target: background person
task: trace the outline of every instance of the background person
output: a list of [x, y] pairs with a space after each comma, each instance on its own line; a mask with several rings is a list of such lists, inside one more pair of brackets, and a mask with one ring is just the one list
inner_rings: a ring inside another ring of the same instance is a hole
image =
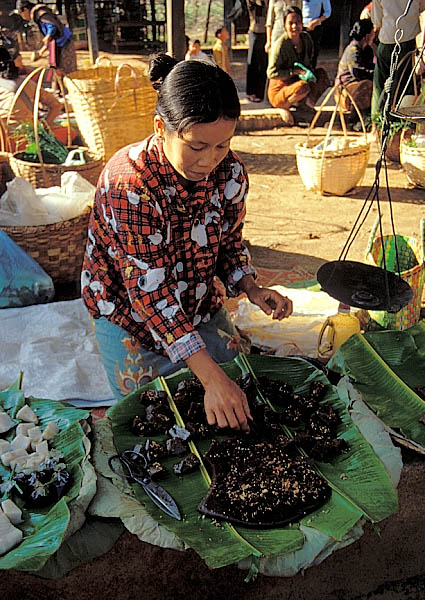
[[210, 57], [206, 53], [201, 50], [200, 40], [197, 39], [193, 41], [189, 41], [189, 47], [187, 52], [185, 56], [185, 60], [210, 60]]
[[247, 0], [247, 4], [250, 18], [250, 22], [248, 34], [249, 40], [249, 45], [247, 61], [246, 84], [246, 97], [251, 102], [263, 102], [267, 80], [266, 69], [267, 71], [267, 55], [265, 50], [266, 40], [266, 30], [265, 26], [267, 11], [267, 4], [265, 0]]
[[301, 10], [295, 6], [291, 6], [284, 12], [284, 22], [285, 32], [272, 48], [269, 54], [269, 62], [267, 73], [269, 78], [268, 97], [272, 106], [280, 109], [283, 121], [288, 125], [294, 125], [294, 119], [289, 109], [292, 105], [304, 102], [311, 108], [330, 83], [326, 72], [320, 68], [315, 70], [316, 82], [310, 82], [300, 79], [304, 72], [301, 68], [297, 67], [294, 63], [299, 63], [308, 69], [312, 69], [312, 61], [314, 49], [312, 40], [309, 34], [303, 30]]
[[[83, 300], [92, 316], [97, 340], [109, 380], [118, 399], [157, 375], [166, 375], [188, 365], [205, 388], [205, 411], [210, 424], [247, 430], [250, 414], [245, 395], [217, 364], [232, 359], [237, 351], [220, 332], [226, 332], [236, 341], [237, 335], [214, 282], [216, 275], [224, 283], [230, 296], [246, 291], [248, 298], [276, 320], [291, 315], [292, 302], [275, 291], [258, 286], [242, 236], [248, 180], [244, 166], [229, 147], [241, 111], [237, 91], [231, 76], [209, 61], [177, 61], [163, 53], [151, 61], [149, 73], [158, 95], [154, 127], [155, 133], [142, 142], [121, 149], [108, 162], [99, 180], [88, 231], [88, 240], [81, 281]], [[136, 371], [128, 371], [132, 364]]]
[[[379, 41], [376, 56], [376, 64], [374, 72], [371, 111], [372, 119], [382, 110], [385, 100], [383, 96], [384, 85], [390, 74], [391, 58], [395, 45], [394, 36], [398, 27], [403, 30], [403, 35], [400, 41], [401, 47], [398, 60], [399, 65], [403, 57], [416, 49], [416, 37], [420, 31], [420, 14], [425, 8], [425, 0], [413, 0], [407, 15], [397, 23], [398, 18], [404, 14], [407, 4], [406, 0], [393, 0], [389, 1], [373, 0], [371, 16], [375, 29], [379, 31], [378, 37]], [[395, 74], [393, 90], [397, 88], [398, 82], [400, 82], [399, 91], [403, 92], [412, 68], [406, 68], [402, 79], [403, 68], [401, 67]], [[406, 94], [414, 94], [413, 79], [411, 78]], [[422, 45], [425, 39], [425, 30], [424, 32]]]
[[303, 24], [305, 29], [311, 36], [314, 46], [314, 50], [312, 60], [312, 65], [313, 69], [316, 68], [318, 56], [320, 50], [322, 35], [322, 23], [331, 16], [331, 5], [330, 0], [303, 0], [302, 8], [303, 16]]
[[[59, 18], [44, 4], [36, 4], [28, 0], [17, 0], [16, 9], [24, 20], [29, 21], [34, 21], [37, 25], [43, 37], [42, 42], [43, 44], [38, 54], [42, 56], [48, 53], [48, 61], [50, 66], [58, 69], [60, 75], [67, 74], [76, 70], [77, 66], [74, 42], [71, 30], [61, 22]], [[54, 80], [52, 87], [57, 88]]]
[[[337, 73], [337, 79], [351, 95], [359, 110], [364, 113], [370, 111], [372, 92], [372, 84], [374, 68], [374, 56], [372, 45], [375, 35], [372, 22], [367, 19], [355, 22], [349, 35], [352, 40], [345, 49], [339, 63]], [[357, 112], [347, 94], [343, 90], [342, 99], [343, 107], [351, 112], [350, 118], [354, 118], [358, 120]]]
[[216, 41], [213, 47], [213, 54], [214, 62], [221, 68], [231, 76], [231, 73], [229, 55], [227, 44], [227, 40], [229, 39], [229, 33], [224, 26], [218, 29], [217, 29], [215, 33]]
[[265, 49], [266, 53], [269, 53], [272, 44], [278, 40], [284, 32], [284, 13], [287, 8], [292, 5], [302, 8], [302, 0], [295, 0], [291, 1], [281, 0], [269, 0], [266, 21], [266, 44]]
[[[25, 75], [21, 75], [15, 63], [8, 52], [4, 47], [0, 47], [0, 119], [3, 121], [4, 125], [8, 124], [8, 132], [12, 134], [18, 125], [29, 122], [33, 124], [33, 110], [37, 85], [33, 79], [29, 79], [19, 96], [8, 121], [8, 118], [16, 93], [25, 78]], [[55, 135], [61, 142], [66, 144], [67, 138], [67, 128], [63, 127], [57, 127], [54, 122], [57, 117], [63, 112], [63, 106], [53, 94], [41, 88], [40, 93], [40, 107], [45, 113], [45, 121], [52, 130]], [[15, 147], [15, 140], [10, 137], [11, 151], [21, 150]]]

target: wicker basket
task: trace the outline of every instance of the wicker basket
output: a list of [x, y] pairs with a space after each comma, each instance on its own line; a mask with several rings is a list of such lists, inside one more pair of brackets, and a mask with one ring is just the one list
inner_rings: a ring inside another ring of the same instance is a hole
[[10, 155], [9, 160], [10, 165], [15, 175], [23, 178], [30, 182], [34, 188], [46, 188], [61, 185], [61, 175], [68, 171], [76, 171], [91, 183], [96, 185], [103, 166], [102, 155], [86, 148], [83, 148], [87, 163], [83, 165], [74, 165], [66, 166], [61, 164], [34, 163], [21, 159], [22, 153], [17, 153]]
[[400, 162], [404, 172], [406, 175], [410, 183], [418, 187], [425, 187], [425, 148], [408, 146], [406, 137], [402, 135], [400, 146]]
[[35, 259], [51, 278], [55, 284], [60, 283], [79, 281], [87, 238], [87, 231], [90, 212], [90, 207], [85, 212], [78, 216], [68, 220], [50, 224], [34, 226], [1, 226], [2, 230], [28, 254]]
[[[341, 196], [345, 194], [359, 183], [365, 172], [368, 163], [370, 144], [367, 139], [366, 131], [361, 114], [356, 105], [354, 100], [347, 90], [345, 91], [358, 113], [363, 129], [363, 134], [359, 136], [352, 135], [348, 136], [344, 116], [344, 112], [340, 102], [341, 94], [341, 88], [335, 85], [326, 96], [311, 123], [306, 142], [296, 144], [296, 157], [298, 170], [305, 187], [309, 190]], [[337, 101], [329, 123], [326, 135], [322, 141], [323, 149], [319, 150], [316, 147], [319, 141], [310, 139], [310, 135], [324, 107], [333, 93], [337, 93]], [[337, 114], [339, 114], [343, 130], [345, 146], [337, 150], [326, 150], [328, 142]]]
[[398, 273], [398, 264], [400, 268], [400, 277], [408, 283], [413, 291], [413, 297], [409, 304], [396, 313], [389, 313], [385, 311], [360, 311], [359, 316], [365, 327], [370, 330], [383, 328], [388, 329], [402, 330], [413, 326], [419, 321], [420, 317], [422, 295], [424, 286], [425, 276], [425, 218], [420, 221], [420, 239], [411, 236], [399, 235], [393, 235], [375, 236], [379, 223], [379, 216], [375, 222], [370, 235], [366, 252], [366, 259], [370, 264], [383, 268], [384, 264], [384, 255], [387, 271]]
[[102, 66], [100, 62], [106, 58], [101, 56], [93, 67], [68, 74], [64, 79], [77, 124], [86, 145], [91, 149], [102, 154], [105, 162], [119, 149], [129, 144], [143, 139], [153, 132], [153, 118], [157, 95], [144, 69], [131, 67], [127, 64]]
[[[76, 171], [95, 186], [103, 166], [102, 158], [100, 154], [86, 148], [81, 148], [84, 152], [87, 164], [66, 166], [62, 164], [50, 164], [44, 163], [39, 141], [38, 129], [39, 125], [38, 109], [40, 102], [41, 87], [49, 69], [44, 67], [38, 67], [25, 78], [16, 92], [11, 106], [6, 124], [6, 130], [15, 105], [21, 94], [25, 92], [25, 87], [29, 80], [38, 76], [36, 91], [34, 99], [34, 119], [33, 123], [35, 140], [39, 162], [35, 163], [23, 160], [21, 152], [14, 153], [9, 156], [9, 163], [15, 175], [23, 178], [30, 182], [35, 188], [46, 188], [61, 185], [61, 174], [68, 171]], [[52, 70], [53, 76], [62, 91], [66, 113], [68, 118], [68, 148], [72, 150], [71, 141], [70, 113], [62, 81], [55, 70]]]

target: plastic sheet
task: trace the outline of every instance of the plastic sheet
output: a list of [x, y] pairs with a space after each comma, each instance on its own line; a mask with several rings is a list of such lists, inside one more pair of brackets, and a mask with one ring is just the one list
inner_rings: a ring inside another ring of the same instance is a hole
[[87, 207], [93, 203], [95, 188], [90, 182], [85, 179], [76, 171], [67, 171], [61, 175], [61, 187], [42, 188], [35, 190], [31, 184], [23, 178], [17, 177], [7, 183], [7, 189], [0, 199], [0, 225], [11, 226], [24, 226], [48, 224], [71, 219], [83, 213]]
[[27, 254], [12, 240], [0, 229], [0, 308], [4, 308], [21, 307], [30, 305], [50, 302], [53, 298], [55, 292], [53, 282], [51, 278], [34, 259]]

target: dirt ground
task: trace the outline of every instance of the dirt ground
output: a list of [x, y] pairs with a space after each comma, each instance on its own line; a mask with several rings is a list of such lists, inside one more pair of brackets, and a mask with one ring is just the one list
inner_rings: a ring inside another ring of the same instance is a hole
[[[260, 575], [254, 583], [243, 583], [245, 573], [232, 566], [211, 572], [193, 551], [180, 552], [158, 548], [139, 541], [128, 532], [124, 533], [111, 551], [88, 564], [77, 568], [58, 581], [43, 580], [33, 575], [11, 572], [0, 574], [3, 600], [90, 600], [94, 598], [125, 600], [168, 600], [188, 598], [192, 600], [220, 600], [226, 598], [234, 600], [364, 600], [368, 599], [383, 600], [424, 600], [425, 562], [423, 558], [423, 523], [425, 484], [423, 461], [418, 456], [405, 454], [406, 463], [400, 486], [400, 512], [379, 525], [380, 536], [367, 524], [363, 538], [354, 544], [335, 553], [320, 565], [289, 579], [271, 578]], [[252, 253], [255, 265], [278, 269], [299, 266], [314, 277], [318, 267], [326, 260], [337, 260], [373, 182], [378, 151], [377, 145], [373, 143], [366, 173], [360, 185], [344, 197], [324, 196], [305, 190], [296, 167], [295, 144], [306, 139], [307, 129], [278, 127], [263, 131], [251, 131], [234, 136], [232, 147], [246, 164], [250, 177], [250, 188], [244, 232]], [[395, 163], [387, 169], [397, 233], [419, 236], [420, 218], [425, 217], [425, 190], [411, 189], [403, 172]], [[354, 260], [363, 260], [371, 227], [378, 210], [375, 202], [347, 257]], [[385, 193], [385, 177], [382, 171], [380, 197], [385, 233], [391, 233], [388, 198]], [[314, 132], [314, 136], [324, 136], [322, 129]]]

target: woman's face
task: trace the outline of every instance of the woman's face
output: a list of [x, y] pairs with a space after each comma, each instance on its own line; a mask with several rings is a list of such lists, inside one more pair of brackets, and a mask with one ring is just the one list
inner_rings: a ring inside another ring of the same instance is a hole
[[194, 125], [179, 135], [174, 131], [169, 131], [165, 128], [161, 117], [157, 115], [155, 119], [155, 131], [163, 140], [163, 148], [166, 157], [176, 171], [183, 186], [190, 182], [200, 181], [206, 178], [224, 158], [230, 149], [230, 142], [235, 132], [236, 120], [229, 120], [221, 118], [211, 123], [203, 123]]
[[29, 21], [30, 19], [30, 11], [28, 8], [24, 8], [20, 13], [20, 15], [24, 20]]
[[301, 17], [296, 13], [291, 13], [286, 17], [284, 25], [287, 32], [290, 38], [298, 37], [302, 30], [303, 26]]

